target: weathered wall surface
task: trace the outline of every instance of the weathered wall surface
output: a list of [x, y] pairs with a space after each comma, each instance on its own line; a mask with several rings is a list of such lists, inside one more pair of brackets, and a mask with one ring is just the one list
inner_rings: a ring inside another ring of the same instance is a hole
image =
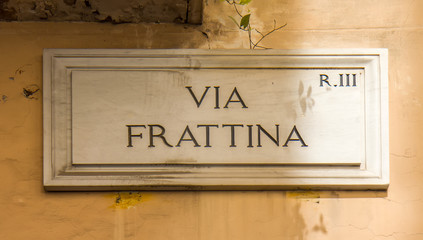
[[320, 239], [423, 240], [423, 126], [423, 78], [421, 72], [423, 64], [423, 1], [399, 0], [376, 1], [370, 0], [342, 1], [328, 0], [306, 1], [269, 0], [252, 2], [250, 9], [253, 13], [251, 21], [259, 28], [272, 29], [274, 18], [279, 24], [288, 23], [287, 27], [264, 40], [263, 45], [278, 49], [335, 48], [389, 48], [391, 186], [387, 192], [290, 192], [282, 191], [260, 192], [143, 192], [127, 193], [105, 192], [44, 192], [42, 183], [42, 48], [248, 48], [246, 34], [236, 30], [227, 15], [234, 15], [230, 8], [219, 1], [208, 1], [205, 5], [203, 26], [163, 24], [56, 23], [24, 23], [14, 22], [0, 23], [0, 235], [1, 239], [156, 239], [230, 240], [281, 239], [316, 240]]
[[66, 0], [0, 0], [0, 21], [56, 21], [60, 22], [67, 21], [98, 22], [127, 23], [154, 22], [179, 23], [188, 23], [197, 24], [201, 23], [201, 6], [202, 0], [173, 0], [171, 1], [161, 0]]

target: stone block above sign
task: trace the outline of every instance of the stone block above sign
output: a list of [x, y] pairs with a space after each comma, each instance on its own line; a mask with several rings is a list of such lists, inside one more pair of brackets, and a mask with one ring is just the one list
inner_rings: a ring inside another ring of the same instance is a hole
[[314, 189], [386, 189], [389, 181], [387, 50], [382, 49], [310, 50], [145, 50], [45, 49], [44, 54], [44, 186], [48, 190], [215, 190]]

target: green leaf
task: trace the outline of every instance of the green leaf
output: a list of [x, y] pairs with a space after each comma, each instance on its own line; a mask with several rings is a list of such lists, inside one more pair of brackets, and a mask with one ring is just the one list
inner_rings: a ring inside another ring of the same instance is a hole
[[251, 0], [240, 0], [240, 4], [239, 2], [240, 5], [245, 5], [251, 2]]
[[241, 27], [239, 26], [237, 21], [231, 16], [228, 16], [236, 25], [239, 29]]
[[240, 24], [240, 28], [244, 29], [248, 28], [249, 24], [250, 16], [252, 14], [248, 14], [244, 16], [241, 19]]

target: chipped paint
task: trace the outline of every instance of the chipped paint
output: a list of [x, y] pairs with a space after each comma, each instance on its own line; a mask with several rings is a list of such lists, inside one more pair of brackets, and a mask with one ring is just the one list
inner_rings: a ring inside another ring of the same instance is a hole
[[2, 98], [1, 96], [0, 102], [1, 102], [5, 103], [8, 99], [8, 96], [6, 95], [2, 95]]
[[26, 98], [31, 99], [38, 99], [37, 95], [35, 94], [39, 92], [40, 88], [39, 86], [35, 84], [32, 84], [24, 88], [23, 89], [23, 94]]
[[152, 196], [152, 194], [137, 192], [119, 192], [112, 195], [108, 195], [108, 197], [112, 197], [114, 200], [114, 202], [111, 208], [118, 209], [127, 209], [135, 207], [139, 204], [150, 200]]

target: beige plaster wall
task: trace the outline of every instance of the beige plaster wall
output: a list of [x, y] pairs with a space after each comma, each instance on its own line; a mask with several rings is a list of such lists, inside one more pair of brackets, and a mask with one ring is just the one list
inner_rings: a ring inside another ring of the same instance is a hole
[[389, 48], [389, 55], [391, 184], [387, 192], [326, 192], [289, 192], [285, 191], [255, 192], [143, 192], [127, 193], [105, 192], [44, 192], [42, 185], [42, 90], [35, 91], [42, 86], [42, 48], [247, 48], [246, 35], [235, 29], [227, 15], [233, 15], [231, 9], [220, 1], [206, 0], [203, 26], [191, 26], [164, 24], [130, 24], [114, 25], [106, 23], [0, 23], [0, 239], [155, 239], [241, 240], [270, 239], [327, 239], [416, 240], [423, 239], [423, 130], [423, 79], [421, 71], [423, 63], [423, 1], [405, 0], [360, 0], [352, 1], [330, 0], [279, 0], [253, 1], [249, 9], [253, 12], [252, 22], [259, 28], [271, 29], [274, 19], [279, 23], [289, 23], [285, 29], [275, 33], [262, 43], [267, 46], [278, 49], [333, 48]]

